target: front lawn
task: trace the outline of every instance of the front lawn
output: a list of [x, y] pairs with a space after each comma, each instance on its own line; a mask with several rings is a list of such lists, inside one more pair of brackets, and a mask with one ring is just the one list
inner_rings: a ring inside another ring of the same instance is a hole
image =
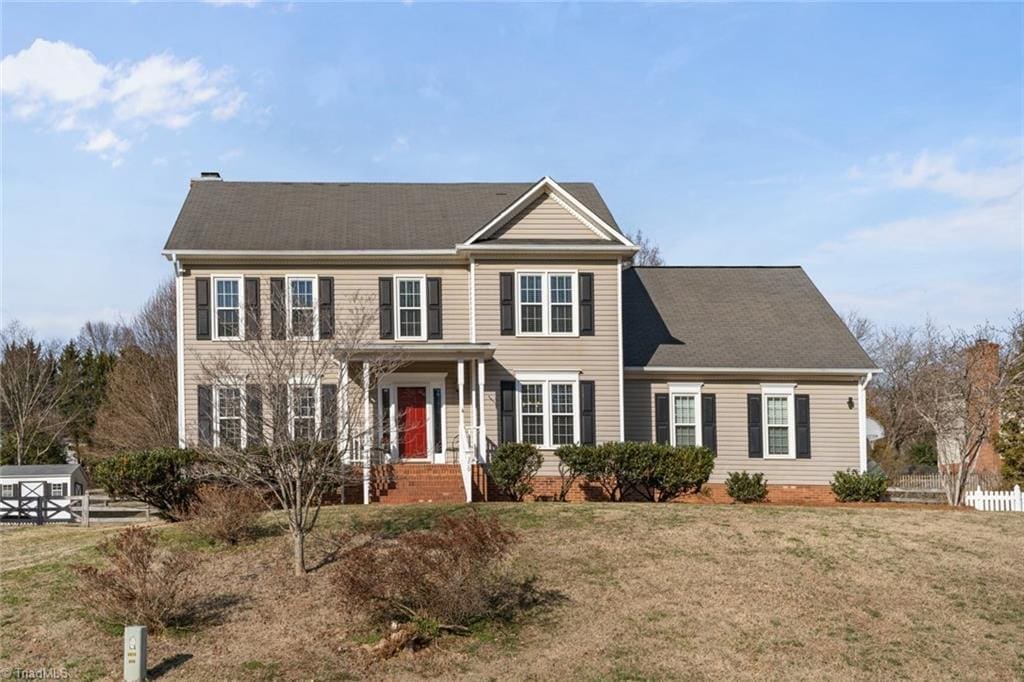
[[[160, 527], [167, 543], [202, 555], [197, 577], [208, 600], [208, 623], [193, 631], [176, 631], [150, 640], [150, 667], [164, 679], [384, 679], [432, 677], [478, 679], [654, 679], [699, 678], [1024, 679], [1024, 514], [861, 508], [534, 503], [477, 505], [481, 513], [496, 514], [520, 530], [523, 539], [514, 559], [519, 571], [538, 575], [539, 586], [556, 594], [550, 604], [528, 613], [522, 623], [477, 628], [470, 637], [444, 637], [429, 648], [367, 667], [350, 652], [376, 636], [332, 598], [329, 565], [298, 581], [290, 576], [287, 538], [268, 536], [253, 544], [225, 550], [194, 540], [181, 525]], [[98, 627], [78, 604], [70, 563], [96, 560], [95, 543], [112, 529], [45, 528], [0, 529], [0, 668], [66, 668], [74, 679], [119, 679], [121, 639], [117, 633]], [[346, 524], [381, 524], [395, 534], [429, 525], [438, 515], [467, 508], [434, 506], [328, 508], [310, 552], [314, 561], [327, 554], [330, 530]]]

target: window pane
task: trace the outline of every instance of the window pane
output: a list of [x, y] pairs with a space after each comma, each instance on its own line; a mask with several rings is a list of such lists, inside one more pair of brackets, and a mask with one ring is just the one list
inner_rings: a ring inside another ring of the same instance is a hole
[[695, 406], [695, 396], [674, 396], [675, 424], [688, 425], [695, 425], [696, 421]]
[[417, 308], [415, 309], [404, 309], [400, 310], [400, 322], [399, 335], [406, 337], [416, 337], [421, 336], [422, 327], [421, 326], [421, 310]]
[[239, 309], [218, 309], [217, 314], [217, 336], [222, 337], [239, 337]]
[[521, 331], [528, 333], [539, 333], [543, 332], [543, 324], [542, 305], [521, 305]]
[[241, 416], [241, 392], [239, 388], [235, 388], [228, 387], [218, 389], [219, 411], [219, 417], [224, 418], [230, 417], [232, 418]]
[[238, 280], [216, 280], [217, 302], [217, 308], [228, 307], [238, 308], [239, 304]]
[[768, 440], [769, 444], [768, 449], [770, 455], [785, 455], [789, 454], [788, 447], [788, 427], [777, 427], [769, 426], [768, 431]]
[[573, 384], [551, 384], [552, 414], [573, 414]]
[[543, 414], [543, 384], [522, 384], [521, 409], [524, 414]]
[[420, 280], [399, 280], [399, 307], [420, 307]]
[[298, 337], [308, 337], [313, 335], [313, 313], [312, 309], [292, 309], [292, 335]]
[[571, 304], [573, 301], [572, 275], [552, 275], [550, 278], [550, 302], [553, 304]]
[[524, 275], [520, 277], [520, 302], [525, 303], [542, 303], [542, 294], [541, 290], [542, 284], [542, 279], [540, 275]]
[[773, 425], [788, 426], [788, 398], [784, 397], [767, 397], [767, 424]]
[[552, 418], [552, 441], [554, 445], [570, 444], [575, 442], [574, 425], [574, 418], [570, 415], [554, 415]]
[[313, 304], [313, 281], [310, 279], [296, 279], [291, 281], [292, 308], [312, 308]]
[[309, 386], [296, 386], [293, 390], [293, 410], [296, 417], [314, 417], [316, 409], [315, 391], [315, 387]]
[[676, 446], [696, 446], [696, 433], [695, 426], [685, 426], [677, 425], [675, 428]]
[[524, 415], [522, 421], [523, 429], [522, 442], [526, 443], [539, 444], [543, 443], [543, 416], [528, 416]]
[[315, 435], [315, 421], [311, 418], [296, 418], [294, 421], [294, 439], [298, 441], [309, 441], [314, 439]]
[[573, 309], [571, 305], [551, 305], [551, 331], [554, 333], [573, 333]]

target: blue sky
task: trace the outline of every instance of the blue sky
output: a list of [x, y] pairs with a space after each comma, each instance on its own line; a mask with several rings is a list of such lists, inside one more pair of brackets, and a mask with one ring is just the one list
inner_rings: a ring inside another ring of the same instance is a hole
[[85, 319], [115, 319], [136, 309], [171, 267], [159, 254], [193, 175], [215, 168], [228, 179], [388, 181], [589, 180], [596, 182], [623, 228], [645, 230], [673, 264], [802, 264], [838, 310], [855, 309], [883, 324], [919, 322], [929, 315], [944, 326], [1002, 322], [1024, 303], [1022, 225], [1024, 221], [1022, 5], [481, 5], [334, 5], [213, 2], [190, 4], [3, 4], [2, 9], [2, 320], [19, 319], [46, 336], [73, 336]]

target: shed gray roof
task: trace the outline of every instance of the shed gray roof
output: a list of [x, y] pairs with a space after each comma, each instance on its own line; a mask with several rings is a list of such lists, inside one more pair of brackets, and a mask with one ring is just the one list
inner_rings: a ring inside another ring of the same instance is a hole
[[0, 466], [0, 477], [19, 477], [42, 476], [59, 476], [72, 474], [81, 465], [75, 464], [49, 464], [45, 465], [8, 465]]
[[[164, 250], [362, 250], [449, 249], [469, 238], [525, 193], [536, 183], [318, 183], [193, 181]], [[619, 228], [593, 183], [565, 183], [560, 185], [613, 228]]]
[[635, 267], [623, 272], [623, 340], [624, 364], [628, 367], [657, 367], [803, 369], [872, 369], [875, 365], [801, 267]]

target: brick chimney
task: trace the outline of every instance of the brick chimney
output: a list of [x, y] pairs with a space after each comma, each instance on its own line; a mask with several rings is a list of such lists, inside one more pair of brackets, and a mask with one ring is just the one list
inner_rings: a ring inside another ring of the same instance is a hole
[[[999, 345], [981, 338], [968, 351], [968, 376], [980, 395], [986, 393], [998, 379]], [[993, 444], [993, 440], [1000, 427], [999, 409], [991, 411], [988, 435], [982, 444], [975, 463], [975, 470], [980, 473], [991, 473], [1000, 471], [1001, 459]], [[968, 412], [975, 408], [968, 405]]]

